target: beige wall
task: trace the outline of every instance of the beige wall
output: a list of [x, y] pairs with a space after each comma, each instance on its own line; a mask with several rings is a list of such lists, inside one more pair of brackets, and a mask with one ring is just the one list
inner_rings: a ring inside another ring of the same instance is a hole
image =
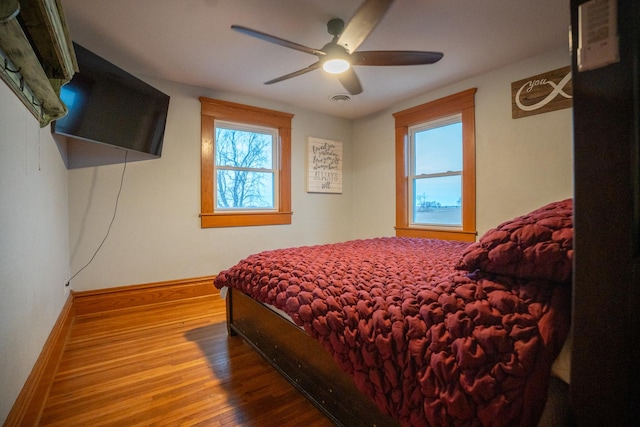
[[34, 364], [66, 300], [69, 288], [65, 288], [69, 264], [68, 231], [67, 173], [62, 154], [53, 140], [48, 127], [40, 129], [38, 121], [31, 115], [4, 82], [0, 82], [0, 423], [5, 419]]
[[[572, 196], [572, 178], [571, 109], [515, 120], [511, 118], [510, 83], [515, 80], [568, 65], [568, 53], [559, 50], [406, 101], [383, 112], [354, 122], [264, 101], [160, 81], [152, 83], [172, 96], [162, 159], [128, 163], [116, 220], [106, 242], [92, 263], [71, 282], [74, 290], [93, 289], [214, 274], [251, 253], [270, 248], [331, 242], [354, 238], [394, 235], [395, 216], [393, 112], [476, 86], [477, 184], [477, 221], [479, 234], [503, 221], [550, 201]], [[199, 229], [199, 96], [203, 95], [294, 113], [292, 141], [292, 183], [293, 225], [285, 226]], [[87, 262], [104, 235], [111, 218], [123, 165], [112, 165], [69, 170], [69, 194], [71, 269], [74, 274]], [[305, 144], [308, 136], [344, 141], [344, 190], [342, 195], [306, 193], [304, 189]]]
[[[202, 276], [215, 274], [253, 252], [271, 248], [339, 241], [351, 235], [350, 205], [353, 192], [351, 141], [352, 121], [282, 105], [276, 103], [162, 81], [151, 81], [154, 85], [171, 96], [170, 109], [161, 159], [128, 163], [116, 219], [106, 242], [92, 263], [70, 283], [75, 291]], [[293, 224], [278, 226], [201, 229], [199, 225], [200, 193], [200, 96], [223, 99], [293, 113], [292, 130], [292, 192]], [[85, 265], [103, 238], [112, 216], [123, 166], [123, 164], [72, 169], [69, 173], [69, 197], [71, 268], [73, 274]], [[344, 150], [344, 186], [342, 194], [306, 194], [304, 176], [306, 140], [310, 136], [342, 141]]]
[[477, 227], [479, 235], [503, 221], [525, 213], [545, 203], [570, 197], [573, 193], [572, 124], [572, 109], [566, 109], [514, 120], [511, 116], [511, 82], [569, 65], [570, 59], [568, 51], [561, 50], [548, 53], [414, 98], [396, 105], [389, 109], [354, 122], [353, 157], [354, 182], [353, 217], [354, 228], [352, 237], [357, 238], [393, 235], [395, 222], [394, 120], [392, 113], [471, 88], [476, 87], [476, 109]]

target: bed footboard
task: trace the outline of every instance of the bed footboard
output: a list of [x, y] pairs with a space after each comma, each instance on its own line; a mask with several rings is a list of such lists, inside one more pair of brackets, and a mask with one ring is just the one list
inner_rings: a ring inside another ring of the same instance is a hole
[[369, 398], [357, 389], [352, 379], [342, 371], [326, 350], [315, 340], [302, 330], [239, 291], [229, 289], [227, 296], [227, 312], [228, 330], [230, 335], [238, 334], [244, 339], [289, 381], [307, 397], [335, 423], [340, 426], [366, 425], [379, 427], [384, 426], [398, 426], [397, 422], [381, 412]]

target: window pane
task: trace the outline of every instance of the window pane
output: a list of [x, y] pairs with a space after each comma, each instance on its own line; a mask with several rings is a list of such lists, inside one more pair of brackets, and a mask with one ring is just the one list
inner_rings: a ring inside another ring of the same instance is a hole
[[223, 209], [253, 208], [270, 209], [274, 208], [274, 174], [266, 172], [255, 172], [239, 170], [217, 170], [216, 191], [216, 208]]
[[462, 126], [461, 122], [455, 123], [420, 131], [416, 132], [414, 136], [415, 146], [415, 154], [414, 175], [427, 174], [451, 171], [462, 171]]
[[252, 168], [273, 169], [273, 134], [216, 127], [215, 137], [216, 155], [216, 166], [228, 166], [244, 168]]
[[462, 226], [462, 213], [461, 209], [462, 195], [462, 179], [461, 175], [429, 178], [414, 179], [413, 212], [413, 224], [419, 224]]

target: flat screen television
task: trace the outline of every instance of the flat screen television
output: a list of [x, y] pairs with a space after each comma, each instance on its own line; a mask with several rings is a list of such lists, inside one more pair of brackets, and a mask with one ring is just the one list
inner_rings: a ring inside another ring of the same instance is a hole
[[71, 81], [62, 87], [60, 96], [68, 109], [68, 114], [53, 123], [52, 129], [54, 133], [77, 139], [133, 151], [149, 158], [156, 158], [161, 156], [164, 135], [170, 97], [155, 88], [74, 42], [74, 47], [80, 71], [74, 75]]

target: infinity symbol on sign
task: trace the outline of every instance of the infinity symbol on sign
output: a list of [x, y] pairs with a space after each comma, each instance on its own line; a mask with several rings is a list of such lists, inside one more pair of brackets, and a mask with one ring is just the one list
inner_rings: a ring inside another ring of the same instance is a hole
[[520, 99], [520, 95], [523, 90], [529, 83], [525, 84], [520, 88], [516, 94], [516, 103], [519, 108], [524, 111], [532, 111], [540, 108], [551, 102], [558, 94], [566, 98], [571, 98], [573, 97], [562, 90], [571, 79], [571, 71], [557, 84], [550, 81], [545, 81], [545, 83], [550, 85], [553, 89], [549, 95], [539, 102], [535, 104], [528, 106], [521, 103]]

